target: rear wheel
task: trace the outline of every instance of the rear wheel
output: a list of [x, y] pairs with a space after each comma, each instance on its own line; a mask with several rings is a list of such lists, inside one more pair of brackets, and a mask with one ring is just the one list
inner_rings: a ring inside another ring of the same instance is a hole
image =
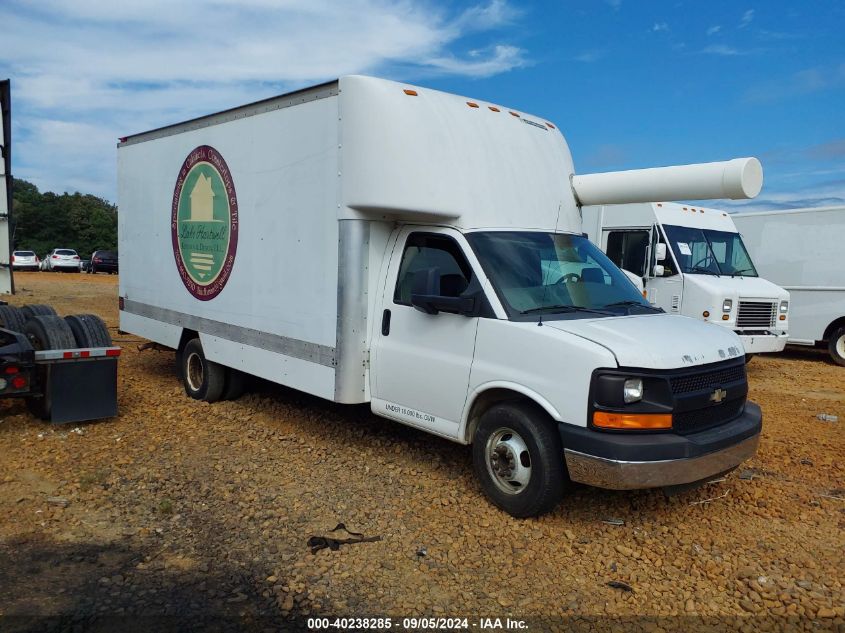
[[226, 375], [225, 367], [206, 359], [201, 343], [197, 337], [188, 341], [180, 355], [180, 371], [186, 394], [192, 398], [209, 402], [215, 402], [221, 399], [225, 387]]
[[247, 375], [237, 369], [227, 368], [226, 373], [225, 385], [222, 397], [225, 400], [236, 400], [242, 396], [246, 388]]
[[560, 438], [554, 424], [545, 414], [529, 404], [514, 402], [495, 405], [482, 415], [473, 441], [473, 459], [475, 472], [487, 497], [498, 507], [518, 518], [532, 517], [552, 510], [562, 497], [567, 481]]
[[79, 315], [69, 315], [64, 318], [73, 333], [78, 347], [82, 348], [97, 347], [111, 347], [112, 343], [111, 337], [107, 326], [99, 316], [92, 314], [83, 314]]
[[24, 317], [27, 320], [35, 316], [48, 316], [57, 314], [53, 307], [45, 304], [31, 304], [23, 306], [20, 310]]
[[845, 366], [845, 327], [840, 327], [832, 333], [829, 343], [829, 352], [834, 362], [842, 366]]
[[[23, 328], [24, 333], [36, 351], [63, 349], [73, 349], [76, 345], [74, 335], [67, 323], [60, 317], [53, 315], [37, 315], [28, 319]], [[49, 383], [50, 377], [47, 368], [42, 366], [36, 369], [38, 382], [41, 387], [42, 397], [27, 397], [27, 406], [32, 413], [42, 419], [50, 420], [52, 404], [49, 396], [50, 392]]]
[[23, 327], [26, 320], [25, 317], [17, 307], [8, 305], [0, 306], [0, 327], [17, 332], [23, 332]]
[[745, 354], [745, 358], [746, 364], [747, 364], [754, 358], [755, 354]]

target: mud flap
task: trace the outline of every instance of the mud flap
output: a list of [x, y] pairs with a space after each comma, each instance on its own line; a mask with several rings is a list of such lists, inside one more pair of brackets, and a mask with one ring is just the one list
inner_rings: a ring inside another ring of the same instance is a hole
[[117, 358], [108, 357], [96, 360], [52, 363], [46, 368], [45, 393], [50, 403], [50, 423], [60, 424], [93, 420], [117, 416]]

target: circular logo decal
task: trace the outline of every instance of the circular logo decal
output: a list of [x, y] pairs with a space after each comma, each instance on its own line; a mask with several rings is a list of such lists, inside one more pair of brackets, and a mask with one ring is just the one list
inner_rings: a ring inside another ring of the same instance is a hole
[[210, 300], [217, 296], [223, 289], [231, 274], [237, 249], [238, 225], [238, 203], [230, 170], [220, 153], [211, 146], [203, 145], [191, 151], [180, 169], [173, 195], [171, 219], [172, 244], [177, 267], [181, 278], [188, 291], [198, 300]]

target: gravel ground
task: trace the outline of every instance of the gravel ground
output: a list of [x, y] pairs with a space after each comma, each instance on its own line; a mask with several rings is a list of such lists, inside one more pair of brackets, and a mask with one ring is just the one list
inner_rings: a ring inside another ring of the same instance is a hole
[[[749, 366], [751, 397], [764, 407], [764, 433], [758, 456], [722, 481], [666, 498], [661, 492], [610, 492], [578, 486], [552, 514], [533, 520], [515, 520], [487, 504], [472, 474], [470, 450], [371, 415], [366, 407], [340, 406], [259, 381], [241, 400], [210, 405], [188, 399], [175, 375], [173, 353], [138, 350], [136, 337], [115, 335], [125, 350], [120, 361], [119, 418], [76, 426], [51, 426], [33, 419], [21, 402], [0, 402], [0, 630], [211, 630], [218, 628], [273, 630], [300, 625], [308, 615], [525, 617], [533, 630], [563, 626], [657, 630], [711, 625], [717, 628], [845, 630], [845, 441], [845, 371], [814, 350], [794, 350], [776, 357], [756, 357]], [[68, 274], [20, 273], [12, 304], [51, 303], [62, 313], [96, 312], [117, 329], [117, 277]], [[348, 536], [328, 531], [342, 521], [350, 530], [382, 539], [311, 554], [305, 542], [311, 535]], [[839, 415], [839, 422], [820, 422], [818, 412]]]

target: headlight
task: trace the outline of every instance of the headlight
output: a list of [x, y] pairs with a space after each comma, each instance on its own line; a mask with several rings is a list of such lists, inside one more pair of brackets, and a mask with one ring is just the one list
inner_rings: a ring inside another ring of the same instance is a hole
[[788, 301], [782, 301], [780, 304], [780, 313], [783, 314], [787, 313], [788, 309], [789, 303]]
[[642, 379], [636, 378], [629, 379], [626, 379], [624, 383], [624, 403], [633, 403], [642, 400], [643, 394], [643, 383]]
[[732, 307], [732, 299], [724, 299], [722, 308], [723, 312], [728, 313], [731, 311]]

